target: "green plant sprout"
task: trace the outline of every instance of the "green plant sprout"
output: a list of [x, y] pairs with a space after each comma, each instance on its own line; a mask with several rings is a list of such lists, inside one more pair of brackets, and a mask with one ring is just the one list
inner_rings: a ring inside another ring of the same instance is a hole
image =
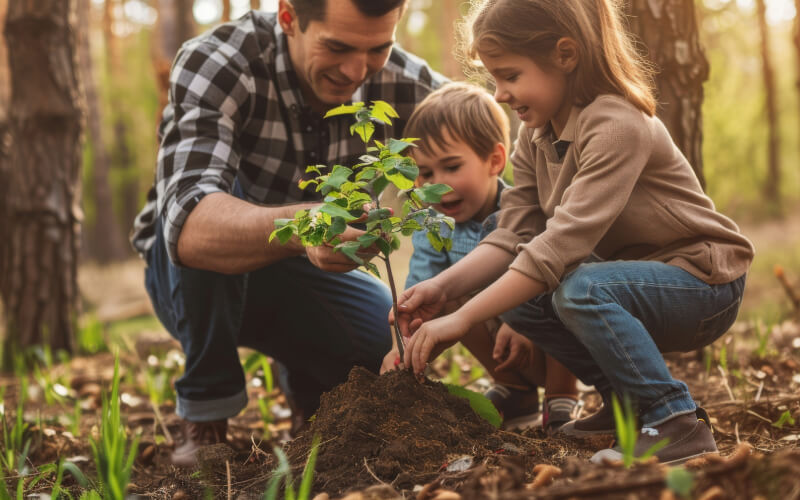
[[616, 394], [612, 394], [612, 406], [616, 428], [617, 439], [623, 458], [623, 465], [628, 469], [634, 462], [644, 460], [652, 456], [658, 451], [668, 444], [669, 439], [665, 438], [659, 441], [654, 444], [640, 456], [635, 456], [635, 449], [638, 438], [638, 431], [636, 422], [637, 418], [632, 406], [630, 399], [626, 396], [622, 408]]
[[689, 498], [695, 483], [694, 474], [683, 467], [671, 467], [667, 473], [666, 478], [666, 484], [669, 489], [682, 498]]
[[[269, 236], [270, 243], [276, 236], [283, 245], [294, 235], [298, 236], [304, 246], [332, 245], [358, 264], [364, 266], [375, 275], [380, 276], [377, 266], [363, 257], [363, 251], [374, 245], [380, 251], [378, 255], [385, 263], [392, 295], [394, 316], [394, 340], [401, 357], [404, 350], [397, 320], [397, 294], [389, 256], [400, 244], [398, 233], [407, 236], [418, 230], [426, 229], [428, 238], [435, 250], [450, 249], [452, 244], [448, 234], [443, 228], [454, 229], [454, 220], [447, 216], [430, 213], [425, 204], [438, 203], [443, 195], [452, 190], [448, 185], [436, 184], [414, 188], [419, 170], [413, 158], [401, 154], [414, 144], [415, 138], [389, 139], [385, 144], [373, 139], [373, 147], [368, 145], [375, 129], [375, 122], [391, 125], [391, 119], [399, 116], [389, 103], [375, 100], [370, 107], [359, 101], [351, 105], [342, 105], [327, 112], [325, 117], [354, 114], [355, 122], [350, 128], [351, 134], [358, 134], [366, 146], [366, 154], [359, 158], [360, 162], [352, 166], [334, 165], [328, 173], [323, 174], [324, 165], [307, 166], [306, 174], [314, 173], [317, 177], [299, 181], [301, 190], [312, 184], [324, 197], [323, 204], [309, 210], [299, 210], [293, 219], [276, 219], [276, 228]], [[395, 216], [390, 209], [380, 207], [380, 195], [390, 183], [408, 196], [403, 204], [401, 216]], [[348, 223], [361, 222], [366, 209], [365, 233], [355, 241], [342, 241], [339, 236], [345, 232]]]
[[3, 439], [2, 454], [0, 454], [0, 461], [2, 461], [2, 468], [4, 472], [14, 472], [24, 475], [24, 466], [30, 448], [31, 440], [28, 436], [26, 440], [26, 432], [30, 424], [24, 421], [24, 405], [28, 390], [28, 381], [26, 376], [20, 377], [20, 386], [19, 397], [17, 403], [16, 414], [12, 423], [8, 422], [5, 406], [3, 404], [2, 413]]
[[103, 494], [103, 499], [124, 500], [127, 486], [136, 452], [139, 439], [137, 435], [129, 444], [126, 429], [122, 422], [120, 407], [119, 386], [120, 382], [119, 367], [119, 358], [117, 354], [115, 361], [111, 392], [110, 396], [104, 395], [102, 403], [102, 413], [100, 433], [98, 441], [93, 436], [90, 441]]
[[782, 429], [784, 425], [795, 426], [795, 420], [792, 416], [789, 410], [785, 410], [780, 416], [777, 421], [771, 424], [775, 428]]
[[284, 492], [284, 500], [309, 500], [311, 493], [315, 465], [320, 443], [320, 437], [318, 434], [314, 436], [310, 453], [304, 468], [299, 490], [295, 491], [291, 471], [291, 467], [285, 454], [280, 448], [276, 447], [274, 449], [275, 456], [278, 458], [279, 464], [273, 472], [264, 495], [264, 500], [277, 500], [281, 482], [285, 481]]

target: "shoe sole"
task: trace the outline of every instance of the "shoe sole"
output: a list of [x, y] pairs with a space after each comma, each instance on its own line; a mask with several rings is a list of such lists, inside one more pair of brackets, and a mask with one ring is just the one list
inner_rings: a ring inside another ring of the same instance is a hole
[[600, 435], [612, 435], [616, 433], [616, 429], [604, 430], [594, 430], [592, 431], [575, 429], [575, 428], [564, 429], [565, 425], [564, 423], [556, 432], [556, 434], [561, 434], [569, 436], [578, 437], [582, 437]]
[[511, 431], [524, 430], [532, 427], [541, 426], [542, 422], [542, 417], [541, 413], [530, 415], [508, 420], [503, 422], [502, 427], [505, 430]]

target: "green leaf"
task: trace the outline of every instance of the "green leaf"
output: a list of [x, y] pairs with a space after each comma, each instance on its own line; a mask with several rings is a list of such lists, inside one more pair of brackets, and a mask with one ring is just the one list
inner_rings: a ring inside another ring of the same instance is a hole
[[373, 209], [368, 212], [367, 222], [371, 222], [374, 221], [389, 218], [392, 214], [392, 210], [388, 208], [380, 208], [376, 209]]
[[387, 179], [385, 175], [380, 175], [382, 176], [376, 178], [372, 183], [372, 188], [373, 196], [378, 197], [382, 192], [390, 183], [389, 179]]
[[403, 140], [399, 140], [390, 138], [387, 144], [388, 150], [393, 154], [398, 154], [404, 151], [409, 147], [414, 146], [413, 142], [407, 139]]
[[378, 169], [372, 167], [368, 167], [363, 169], [357, 174], [355, 178], [357, 181], [364, 180], [369, 180], [373, 179], [378, 172]]
[[340, 165], [335, 165], [325, 184], [330, 185], [336, 189], [339, 189], [344, 183], [348, 181], [349, 177], [353, 174], [353, 170], [347, 167]]
[[443, 184], [426, 184], [423, 186], [414, 190], [414, 193], [418, 195], [421, 200], [427, 203], [439, 203], [443, 195], [453, 190], [451, 187]]
[[324, 118], [327, 118], [340, 115], [350, 114], [354, 114], [365, 106], [363, 102], [357, 102], [350, 105], [341, 105], [328, 111], [324, 116]]
[[347, 224], [343, 218], [339, 217], [333, 217], [331, 223], [331, 224], [325, 234], [325, 239], [329, 241], [338, 235], [344, 233], [347, 227]]
[[294, 229], [291, 225], [287, 225], [273, 231], [270, 235], [268, 241], [271, 243], [274, 238], [277, 237], [281, 245], [286, 244], [291, 238], [294, 233]]
[[367, 269], [370, 272], [374, 275], [379, 278], [381, 278], [380, 272], [378, 268], [374, 263], [370, 262], [365, 262], [364, 265]]
[[500, 427], [502, 420], [497, 410], [488, 398], [484, 395], [457, 385], [451, 384], [444, 384], [450, 394], [467, 399], [473, 411], [483, 418], [496, 428]]
[[357, 218], [352, 215], [344, 208], [334, 203], [324, 203], [319, 209], [320, 212], [326, 213], [334, 217], [341, 217], [347, 222], [353, 221]]
[[440, 252], [444, 248], [444, 244], [440, 236], [430, 231], [426, 233], [427, 238], [435, 250]]
[[788, 424], [793, 426], [795, 423], [795, 419], [791, 416], [790, 410], [787, 410], [782, 413], [777, 421], [771, 424], [775, 428], [782, 429], [784, 425]]
[[359, 157], [360, 161], [366, 164], [371, 164], [380, 161], [378, 157], [376, 157], [372, 155], [366, 154]]
[[401, 173], [397, 169], [393, 169], [383, 175], [400, 190], [404, 190], [412, 188], [414, 186], [414, 182]]
[[374, 133], [375, 127], [373, 123], [368, 121], [363, 122], [359, 122], [355, 124], [351, 125], [350, 130], [351, 135], [357, 133], [360, 137], [364, 143], [368, 142]]
[[371, 107], [371, 116], [376, 119], [384, 123], [391, 125], [391, 118], [398, 118], [399, 116], [392, 106], [386, 102], [381, 100], [373, 101], [373, 105]]
[[359, 265], [363, 265], [364, 261], [357, 254], [361, 247], [360, 243], [357, 241], [346, 241], [336, 246], [335, 248], [343, 253]]
[[673, 467], [668, 470], [666, 478], [666, 484], [668, 488], [677, 494], [682, 497], [688, 498], [692, 491], [694, 484], [694, 474], [683, 467]]
[[372, 234], [367, 233], [362, 235], [357, 238], [357, 240], [360, 244], [361, 248], [366, 248], [373, 244], [377, 240], [379, 239], [379, 236]]
[[320, 168], [328, 168], [324, 165], [310, 165], [308, 166], [307, 166], [305, 171], [306, 173], [313, 172], [321, 176], [321, 172]]
[[412, 181], [416, 180], [419, 174], [419, 169], [417, 165], [409, 158], [405, 158], [404, 161], [400, 162], [395, 168], [407, 178]]
[[383, 255], [388, 257], [391, 253], [393, 249], [392, 248], [390, 243], [383, 238], [379, 238], [374, 242]]

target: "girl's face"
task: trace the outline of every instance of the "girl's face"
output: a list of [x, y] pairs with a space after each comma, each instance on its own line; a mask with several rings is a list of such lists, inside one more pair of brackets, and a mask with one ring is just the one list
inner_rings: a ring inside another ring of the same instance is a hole
[[517, 114], [527, 128], [537, 128], [545, 126], [548, 122], [552, 122], [556, 133], [560, 134], [569, 116], [571, 105], [567, 98], [567, 73], [555, 66], [551, 68], [543, 68], [530, 58], [514, 53], [505, 51], [492, 54], [479, 52], [479, 56], [486, 68], [494, 78], [496, 83], [495, 100], [500, 103], [507, 103]]

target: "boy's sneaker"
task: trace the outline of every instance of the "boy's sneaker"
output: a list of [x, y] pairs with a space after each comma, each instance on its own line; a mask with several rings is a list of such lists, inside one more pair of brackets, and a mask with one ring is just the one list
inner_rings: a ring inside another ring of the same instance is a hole
[[521, 430], [536, 425], [540, 419], [538, 390], [534, 387], [530, 389], [518, 389], [499, 384], [495, 384], [486, 391], [485, 395], [493, 404], [503, 419], [502, 428], [508, 430]]
[[[665, 438], [669, 439], [668, 443], [654, 454], [662, 464], [678, 465], [694, 458], [718, 451], [707, 414], [703, 409], [698, 407], [697, 412], [677, 416], [659, 425], [652, 427], [643, 427], [638, 437], [634, 450], [634, 456], [638, 457], [644, 454], [651, 446]], [[620, 448], [616, 447], [599, 451], [592, 456], [590, 461], [594, 463], [601, 463], [605, 460], [616, 461], [623, 458]]]
[[572, 420], [574, 416], [574, 412], [577, 405], [577, 399], [570, 397], [562, 396], [564, 397], [557, 397], [547, 398], [543, 407], [542, 425], [546, 433], [550, 434], [554, 434], [564, 425]]
[[616, 430], [612, 407], [604, 404], [597, 412], [585, 418], [570, 421], [561, 426], [557, 432], [571, 436], [585, 436], [601, 434], [615, 434]]

